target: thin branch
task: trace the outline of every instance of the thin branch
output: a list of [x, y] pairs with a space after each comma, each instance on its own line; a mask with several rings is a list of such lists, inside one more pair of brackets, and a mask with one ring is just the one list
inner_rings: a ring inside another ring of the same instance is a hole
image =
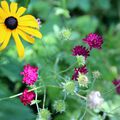
[[85, 100], [87, 100], [87, 98], [75, 92], [76, 95], [81, 98]]
[[39, 106], [37, 102], [38, 97], [37, 93], [38, 95], [37, 90], [35, 90], [36, 98], [35, 96], [36, 103], [35, 101], [36, 104], [38, 115], [40, 111], [39, 110]]
[[[18, 97], [23, 94], [22, 92], [8, 97], [2, 98], [0, 100], [1, 101], [14, 98]], [[36, 90], [37, 90], [44, 87], [45, 86], [41, 86], [34, 88], [28, 91], [29, 92]], [[45, 87], [52, 87], [61, 89], [63, 88], [58, 86], [52, 85], [48, 85]]]
[[46, 98], [46, 88], [44, 88], [44, 93], [43, 104], [43, 110], [45, 108], [45, 104]]

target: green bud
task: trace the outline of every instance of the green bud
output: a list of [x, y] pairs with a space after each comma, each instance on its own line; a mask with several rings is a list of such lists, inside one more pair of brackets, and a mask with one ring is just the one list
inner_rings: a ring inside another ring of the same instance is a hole
[[61, 113], [65, 111], [66, 107], [64, 100], [59, 100], [55, 101], [53, 106], [56, 111], [56, 112], [60, 112]]
[[41, 109], [39, 115], [40, 120], [50, 120], [51, 116], [51, 112], [50, 114], [49, 110], [45, 109]]
[[79, 85], [84, 87], [88, 87], [88, 80], [87, 76], [80, 73], [79, 74], [77, 79], [79, 84]]
[[70, 39], [71, 35], [71, 31], [68, 29], [63, 29], [62, 31], [62, 35], [66, 40]]
[[116, 77], [117, 79], [118, 75], [117, 67], [113, 66], [110, 68], [112, 74], [115, 79]]
[[78, 65], [80, 66], [84, 66], [85, 64], [85, 57], [81, 55], [80, 56], [76, 56]]
[[73, 81], [69, 81], [65, 83], [64, 84], [64, 91], [68, 94], [74, 94], [76, 87], [74, 82]]
[[92, 71], [94, 79], [96, 79], [100, 78], [101, 74], [99, 71], [94, 71], [93, 73]]

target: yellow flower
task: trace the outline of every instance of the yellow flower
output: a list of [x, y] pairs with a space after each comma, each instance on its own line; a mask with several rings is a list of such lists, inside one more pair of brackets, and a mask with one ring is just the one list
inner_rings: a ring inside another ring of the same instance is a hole
[[22, 7], [21, 6], [18, 10], [18, 4], [14, 2], [11, 2], [10, 6], [10, 8], [8, 4], [5, 0], [1, 2], [0, 13], [0, 50], [1, 52], [4, 48], [5, 49], [9, 42], [11, 36], [13, 36], [17, 49], [19, 57], [24, 57], [24, 47], [20, 39], [20, 37], [24, 39], [26, 41], [32, 44], [34, 43], [34, 38], [30, 36], [36, 36], [34, 37], [42, 38], [42, 34], [39, 31], [39, 26], [37, 20], [31, 15], [26, 15], [22, 16], [23, 14], [26, 10], [26, 8]]

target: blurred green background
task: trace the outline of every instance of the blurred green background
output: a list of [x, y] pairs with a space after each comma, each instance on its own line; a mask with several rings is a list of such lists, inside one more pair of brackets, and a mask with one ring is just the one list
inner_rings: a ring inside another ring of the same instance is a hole
[[[20, 75], [20, 71], [22, 71], [25, 64], [29, 64], [38, 66], [40, 70], [40, 76], [44, 81], [44, 85], [59, 85], [65, 81], [55, 74], [66, 69], [70, 66], [74, 64], [76, 59], [72, 56], [71, 49], [76, 45], [82, 45], [87, 46], [81, 40], [89, 33], [93, 32], [101, 34], [104, 38], [104, 42], [102, 50], [93, 50], [90, 55], [87, 61], [87, 67], [89, 71], [88, 77], [92, 83], [92, 72], [97, 70], [101, 73], [101, 77], [95, 82], [93, 89], [98, 90], [102, 93], [107, 105], [106, 110], [111, 110], [118, 107], [118, 109], [112, 111], [113, 115], [106, 115], [105, 120], [120, 120], [120, 108], [119, 110], [120, 102], [120, 96], [116, 94], [115, 89], [111, 81], [119, 77], [120, 67], [120, 0], [16, 0], [19, 4], [28, 8], [26, 14], [31, 14], [40, 19], [42, 23], [41, 24], [40, 30], [43, 35], [42, 40], [36, 39], [35, 45], [31, 45], [23, 41], [26, 50], [25, 57], [22, 61], [18, 58], [16, 50], [13, 39], [11, 41], [7, 49], [0, 53], [0, 98], [7, 97], [18, 93], [23, 91], [25, 87], [22, 83], [22, 78]], [[102, 120], [100, 117], [103, 112], [97, 113], [89, 111], [91, 110], [86, 109], [84, 101], [83, 101], [75, 96], [68, 96], [66, 100], [66, 105], [67, 107], [65, 112], [61, 114], [53, 112], [52, 105], [54, 100], [63, 99], [63, 92], [56, 88], [47, 88], [47, 93], [46, 108], [48, 108], [52, 114], [52, 120]], [[36, 109], [35, 105], [26, 107], [20, 102], [18, 98], [8, 100], [0, 101], [0, 120], [36, 120]], [[74, 71], [74, 67], [60, 75], [66, 79], [70, 79]], [[43, 98], [43, 94], [42, 89], [38, 96], [41, 101]], [[41, 102], [39, 106], [42, 106]]]

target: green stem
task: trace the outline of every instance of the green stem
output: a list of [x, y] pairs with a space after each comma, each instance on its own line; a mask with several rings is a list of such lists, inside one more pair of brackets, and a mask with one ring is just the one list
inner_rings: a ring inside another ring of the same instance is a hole
[[[18, 97], [24, 93], [20, 93], [9, 97], [1, 98], [0, 101], [1, 101], [14, 98], [17, 97]], [[38, 87], [37, 87], [30, 90], [28, 92], [36, 90], [40, 88], [42, 88], [42, 86]]]
[[[19, 93], [15, 95], [13, 95], [8, 97], [2, 98], [0, 100], [1, 101], [14, 98], [17, 97], [18, 97], [24, 93]], [[45, 86], [41, 86], [34, 88], [28, 91], [29, 92], [36, 90], [37, 90], [44, 87]], [[48, 85], [45, 87], [51, 87], [58, 88], [62, 89], [62, 87], [52, 85]]]
[[48, 85], [45, 87], [50, 87], [62, 89], [62, 87], [53, 85]]
[[70, 66], [66, 69], [57, 73], [58, 74], [60, 74], [68, 71], [74, 66], [78, 63], [76, 62]]
[[[8, 97], [2, 98], [0, 100], [1, 101], [14, 98], [17, 97], [18, 97], [24, 93], [19, 93], [15, 95], [13, 95]], [[46, 86], [39, 86], [41, 87], [37, 87], [32, 89], [27, 92], [29, 92], [40, 89], [41, 88], [45, 87]], [[47, 85], [46, 87], [50, 87], [62, 89], [62, 87], [53, 85]]]
[[87, 100], [87, 98], [75, 92], [76, 95], [81, 98], [85, 100]]
[[45, 104], [46, 98], [46, 88], [44, 88], [44, 93], [43, 104], [43, 110], [45, 108]]
[[6, 100], [10, 98], [8, 97], [4, 97], [6, 98], [1, 98], [0, 101]]
[[115, 88], [111, 88], [111, 90], [102, 94], [106, 95], [105, 96], [109, 95], [109, 93], [111, 93], [114, 89], [120, 86], [120, 82], [119, 84], [115, 86]]
[[37, 101], [38, 97], [37, 99], [38, 95], [37, 92], [37, 88], [35, 91], [36, 97], [35, 97], [37, 110], [37, 111], [39, 115], [40, 110], [39, 112], [39, 107]]

